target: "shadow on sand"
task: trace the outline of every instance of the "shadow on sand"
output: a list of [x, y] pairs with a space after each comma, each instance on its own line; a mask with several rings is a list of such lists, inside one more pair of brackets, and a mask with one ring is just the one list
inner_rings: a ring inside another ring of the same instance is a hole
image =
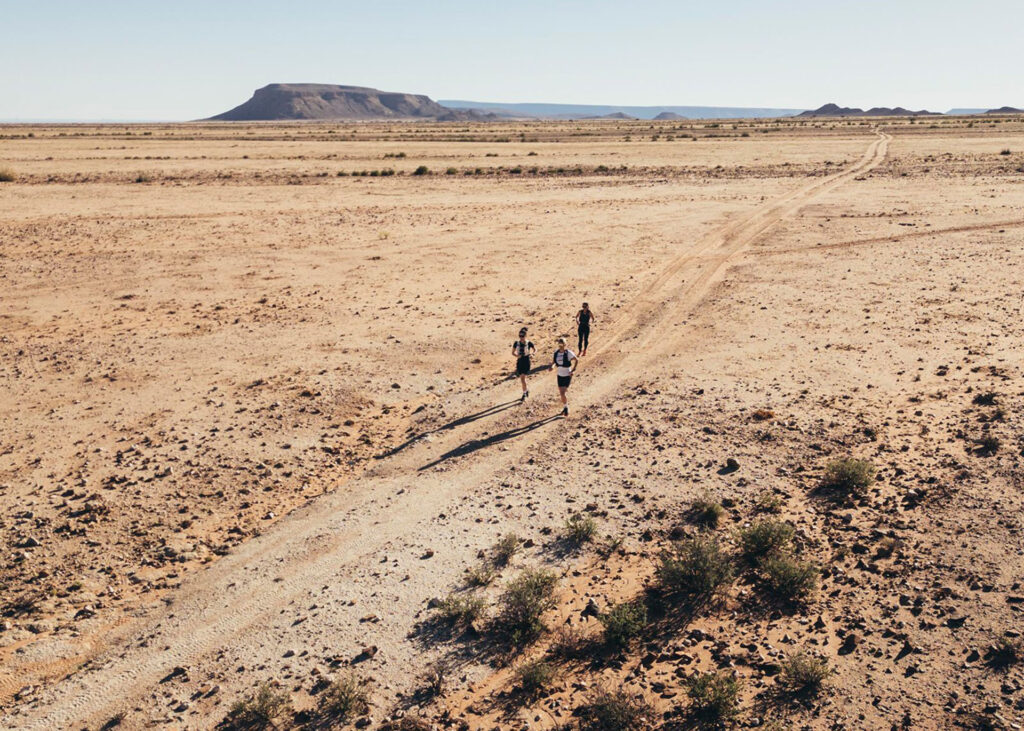
[[480, 439], [472, 439], [445, 453], [431, 462], [419, 468], [419, 471], [424, 471], [453, 458], [466, 455], [504, 441], [518, 437], [563, 418], [560, 413], [533, 422], [529, 424], [511, 429]]
[[385, 452], [375, 455], [375, 459], [380, 460], [395, 455], [425, 437], [431, 435], [454, 429], [458, 427], [505, 411], [520, 403], [520, 398], [510, 401], [495, 405], [473, 414], [461, 417], [436, 428], [419, 433], [409, 438], [404, 442]]

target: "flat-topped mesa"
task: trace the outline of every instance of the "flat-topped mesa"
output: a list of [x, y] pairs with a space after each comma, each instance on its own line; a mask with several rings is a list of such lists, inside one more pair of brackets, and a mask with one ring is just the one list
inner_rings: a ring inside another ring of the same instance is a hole
[[455, 111], [441, 105], [424, 95], [389, 92], [363, 87], [326, 84], [294, 84], [274, 83], [256, 90], [250, 100], [228, 111], [209, 119], [223, 121], [241, 121], [324, 120], [337, 119], [360, 120], [395, 119], [423, 119], [446, 120], [468, 118], [473, 115]]
[[815, 110], [805, 111], [796, 116], [803, 117], [852, 117], [907, 116], [925, 116], [938, 115], [939, 113], [922, 110], [913, 111], [900, 107], [891, 108], [885, 107], [874, 107], [866, 111], [859, 108], [841, 107], [833, 103], [828, 103]]

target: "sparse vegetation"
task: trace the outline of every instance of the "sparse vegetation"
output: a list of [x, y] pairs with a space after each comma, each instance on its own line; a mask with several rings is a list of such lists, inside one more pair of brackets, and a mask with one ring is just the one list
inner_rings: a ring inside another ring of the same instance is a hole
[[1012, 154], [1010, 149], [1009, 148], [1005, 148], [1001, 150], [999, 154], [1003, 156], [1008, 156]]
[[508, 533], [501, 538], [493, 547], [493, 562], [495, 566], [502, 567], [506, 566], [518, 551], [521, 545], [522, 541], [519, 536], [513, 533]]
[[466, 626], [482, 618], [486, 610], [486, 602], [481, 596], [469, 595], [451, 594], [437, 604], [436, 609], [437, 617], [445, 623], [453, 627]]
[[497, 576], [498, 572], [495, 566], [490, 561], [485, 561], [467, 570], [467, 583], [471, 586], [477, 587], [490, 585]]
[[1003, 636], [992, 647], [990, 652], [989, 661], [990, 665], [998, 669], [1004, 669], [1024, 662], [1024, 644], [1020, 641]]
[[729, 585], [734, 577], [734, 569], [732, 561], [722, 548], [717, 538], [710, 536], [698, 536], [676, 543], [671, 550], [663, 552], [656, 574], [660, 585], [670, 593], [684, 595], [694, 599], [708, 599]]
[[598, 618], [604, 629], [604, 640], [607, 647], [614, 649], [624, 649], [637, 637], [642, 633], [647, 623], [647, 611], [646, 606], [639, 602], [628, 602], [616, 605]]
[[808, 562], [802, 562], [787, 554], [768, 557], [762, 562], [761, 567], [764, 574], [765, 584], [772, 595], [778, 600], [789, 603], [800, 603], [806, 601], [816, 588], [818, 583], [819, 571], [816, 566]]
[[740, 684], [738, 680], [730, 674], [720, 672], [698, 673], [688, 679], [687, 686], [687, 693], [691, 701], [691, 710], [696, 717], [716, 723], [731, 719], [738, 715]]
[[742, 554], [748, 561], [756, 562], [769, 555], [775, 554], [785, 549], [791, 543], [794, 533], [794, 527], [787, 522], [776, 520], [761, 520], [739, 531], [738, 538]]
[[602, 689], [596, 692], [583, 707], [579, 708], [576, 712], [580, 719], [580, 731], [629, 731], [642, 728], [647, 718], [653, 711], [645, 701], [631, 696], [623, 690], [613, 691]]
[[369, 711], [369, 696], [364, 683], [355, 673], [350, 673], [338, 678], [319, 694], [318, 709], [321, 716], [332, 721], [343, 721], [365, 714]]
[[781, 497], [775, 493], [769, 490], [764, 490], [757, 496], [754, 507], [757, 512], [770, 513], [777, 513], [781, 512], [783, 503]]
[[442, 658], [429, 664], [421, 677], [422, 687], [428, 697], [433, 698], [439, 697], [443, 695], [447, 686], [452, 670], [452, 666], [450, 662]]
[[531, 696], [539, 695], [548, 689], [556, 678], [556, 668], [550, 663], [541, 658], [523, 663], [517, 667], [515, 673], [520, 687], [523, 692]]
[[692, 502], [690, 512], [693, 520], [699, 524], [713, 528], [717, 527], [721, 518], [724, 513], [724, 508], [717, 499], [713, 498], [710, 494], [704, 493]]
[[232, 706], [225, 721], [225, 726], [230, 729], [264, 729], [274, 724], [275, 720], [290, 712], [292, 707], [289, 695], [284, 691], [276, 688], [268, 683], [261, 684], [253, 695], [235, 702]]
[[139, 173], [133, 182], [140, 184], [149, 183], [153, 181], [153, 177], [147, 173]]
[[846, 458], [833, 461], [828, 463], [825, 468], [821, 483], [822, 490], [844, 498], [851, 497], [859, 497], [866, 494], [875, 476], [875, 468], [872, 463], [866, 460], [851, 458]]
[[565, 539], [571, 544], [578, 547], [593, 540], [596, 535], [597, 531], [596, 523], [592, 517], [578, 513], [574, 513], [567, 520], [565, 524]]
[[3, 167], [5, 168], [0, 168], [0, 182], [14, 182], [17, 180], [17, 176], [13, 169], [8, 167]]
[[523, 572], [509, 583], [499, 599], [499, 617], [498, 628], [514, 644], [528, 643], [537, 638], [545, 629], [541, 618], [543, 613], [553, 608], [555, 604], [553, 596], [557, 578], [554, 573], [541, 569], [530, 569]]
[[994, 435], [990, 434], [987, 434], [978, 440], [978, 454], [985, 456], [989, 456], [998, 452], [1002, 444], [1000, 439]]
[[413, 175], [417, 176], [421, 176], [429, 174], [429, 168], [424, 165], [420, 165], [414, 170]]
[[824, 683], [834, 672], [825, 658], [804, 651], [800, 651], [788, 657], [782, 665], [781, 678], [783, 683], [789, 691], [795, 694], [814, 694], [820, 691]]
[[591, 643], [584, 632], [579, 627], [561, 627], [556, 632], [550, 647], [550, 652], [554, 657], [570, 660], [585, 658], [591, 651]]

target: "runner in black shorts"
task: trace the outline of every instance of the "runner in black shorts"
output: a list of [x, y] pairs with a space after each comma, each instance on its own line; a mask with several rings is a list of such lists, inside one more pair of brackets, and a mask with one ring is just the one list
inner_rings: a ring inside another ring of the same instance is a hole
[[566, 348], [566, 342], [564, 338], [559, 338], [559, 347], [554, 354], [553, 362], [556, 369], [558, 389], [563, 407], [562, 415], [567, 417], [569, 412], [566, 392], [570, 385], [577, 361], [576, 354]]
[[522, 393], [521, 400], [525, 400], [529, 394], [526, 382], [526, 375], [530, 374], [531, 366], [531, 356], [535, 351], [535, 347], [533, 343], [526, 339], [527, 332], [527, 328], [523, 327], [519, 333], [519, 339], [512, 344], [512, 353], [516, 360], [516, 373], [520, 378], [522, 386]]
[[578, 328], [578, 349], [580, 352], [580, 356], [585, 356], [588, 347], [591, 323], [597, 321], [589, 307], [588, 303], [584, 302], [576, 317]]

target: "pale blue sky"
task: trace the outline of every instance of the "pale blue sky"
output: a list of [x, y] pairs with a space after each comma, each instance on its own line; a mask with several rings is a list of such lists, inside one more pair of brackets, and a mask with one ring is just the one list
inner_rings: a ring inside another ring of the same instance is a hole
[[944, 111], [952, 107], [1024, 106], [1024, 0], [760, 0], [635, 0], [628, 2], [525, 0], [514, 2], [423, 0], [418, 2], [295, 0], [290, 2], [189, 0], [155, 2], [106, 0], [0, 0], [0, 119], [122, 119], [183, 120], [213, 115], [245, 101], [254, 89], [272, 82], [343, 83], [450, 98], [507, 102], [546, 102], [639, 105], [707, 105], [809, 108], [831, 101], [850, 106], [898, 105]]

